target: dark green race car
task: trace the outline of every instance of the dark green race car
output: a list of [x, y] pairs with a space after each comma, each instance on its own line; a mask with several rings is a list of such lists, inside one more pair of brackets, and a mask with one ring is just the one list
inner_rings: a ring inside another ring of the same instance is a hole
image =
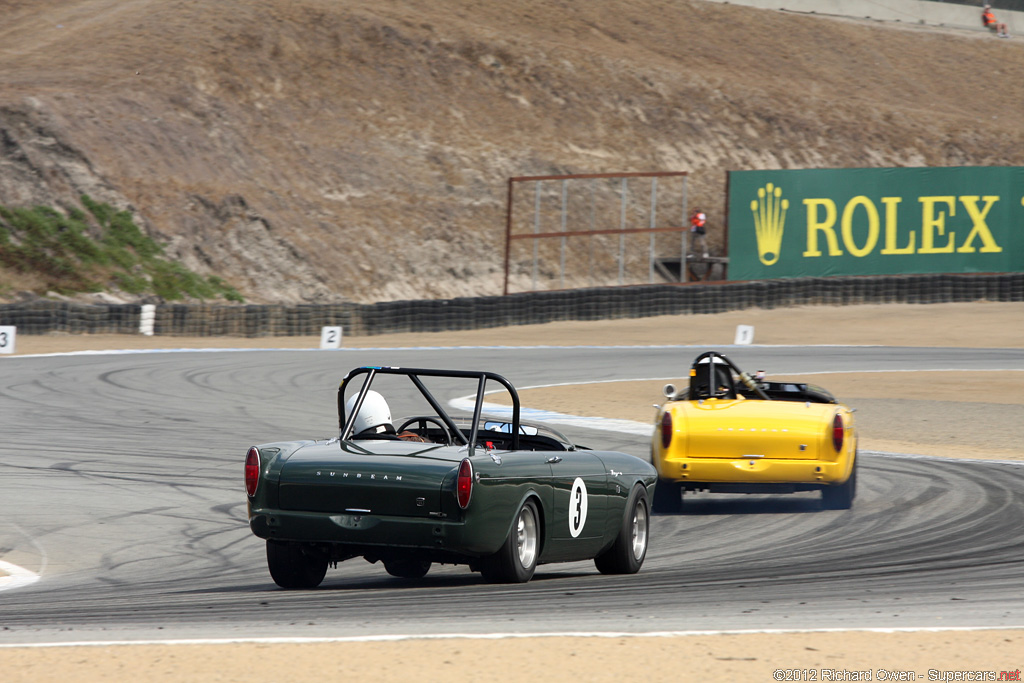
[[[521, 422], [519, 396], [509, 381], [495, 373], [364, 366], [348, 373], [338, 391], [340, 437], [324, 440], [302, 440], [259, 445], [249, 448], [244, 465], [250, 527], [255, 535], [266, 540], [269, 571], [275, 582], [283, 588], [314, 588], [322, 582], [328, 566], [355, 557], [381, 563], [389, 574], [404, 578], [422, 578], [433, 563], [465, 564], [491, 582], [529, 582], [538, 564], [593, 559], [601, 573], [636, 573], [644, 561], [648, 543], [649, 502], [658, 475], [650, 463], [624, 453], [591, 450], [574, 444], [552, 429]], [[385, 376], [402, 376], [406, 397], [417, 395], [429, 409], [393, 427], [387, 402], [370, 385]], [[476, 390], [475, 412], [470, 419], [452, 419], [427, 387], [426, 382], [467, 383]], [[511, 421], [484, 421], [484, 397], [490, 384], [506, 391], [511, 400]]]

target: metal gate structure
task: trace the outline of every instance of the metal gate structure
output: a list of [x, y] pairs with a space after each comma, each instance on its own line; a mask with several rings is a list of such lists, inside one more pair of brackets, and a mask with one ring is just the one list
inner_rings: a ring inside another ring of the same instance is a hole
[[[658, 257], [670, 255], [686, 263], [688, 243], [687, 172], [637, 172], [509, 177], [508, 184], [504, 278], [504, 293], [558, 289], [655, 283], [656, 272], [661, 270]], [[685, 282], [687, 275], [682, 268], [678, 277], [659, 272], [662, 278]], [[660, 217], [667, 217], [667, 222], [659, 223]]]

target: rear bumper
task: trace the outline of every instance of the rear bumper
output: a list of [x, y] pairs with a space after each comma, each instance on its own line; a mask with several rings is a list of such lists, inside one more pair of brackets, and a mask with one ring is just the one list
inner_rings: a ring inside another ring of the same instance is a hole
[[850, 476], [852, 464], [845, 456], [835, 461], [770, 459], [705, 459], [688, 458], [658, 462], [659, 474], [661, 478], [686, 484], [693, 483], [750, 484], [760, 485], [785, 484], [813, 485], [806, 488], [812, 488], [817, 485], [835, 485], [844, 483]]
[[495, 552], [493, 539], [480, 538], [471, 527], [461, 520], [402, 517], [365, 514], [340, 514], [252, 509], [249, 518], [249, 526], [253, 533], [260, 538], [287, 541], [341, 544], [363, 547], [369, 546], [416, 549], [462, 554], [471, 557], [478, 557]]

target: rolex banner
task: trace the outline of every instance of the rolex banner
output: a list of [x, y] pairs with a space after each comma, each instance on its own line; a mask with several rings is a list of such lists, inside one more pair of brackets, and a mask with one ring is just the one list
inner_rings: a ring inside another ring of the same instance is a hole
[[941, 273], [991, 273], [1024, 271], [1024, 167], [960, 167], [952, 168], [911, 168], [739, 171], [728, 173], [729, 280], [748, 280], [812, 276]]

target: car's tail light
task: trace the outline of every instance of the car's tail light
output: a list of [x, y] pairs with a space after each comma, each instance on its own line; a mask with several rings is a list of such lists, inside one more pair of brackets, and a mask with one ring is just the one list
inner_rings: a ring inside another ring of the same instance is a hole
[[255, 493], [258, 485], [260, 469], [260, 457], [257, 448], [251, 447], [247, 454], [245, 464], [245, 482], [247, 494], [252, 497]]
[[661, 421], [661, 439], [663, 448], [668, 448], [671, 442], [673, 434], [673, 420], [670, 411], [665, 411]]
[[458, 472], [456, 491], [456, 495], [459, 506], [463, 509], [467, 508], [471, 497], [473, 485], [473, 469], [471, 463], [468, 459], [464, 459], [460, 464]]
[[844, 426], [842, 418], [839, 414], [836, 414], [833, 421], [832, 430], [832, 437], [833, 445], [836, 451], [840, 452], [842, 448], [844, 439]]

